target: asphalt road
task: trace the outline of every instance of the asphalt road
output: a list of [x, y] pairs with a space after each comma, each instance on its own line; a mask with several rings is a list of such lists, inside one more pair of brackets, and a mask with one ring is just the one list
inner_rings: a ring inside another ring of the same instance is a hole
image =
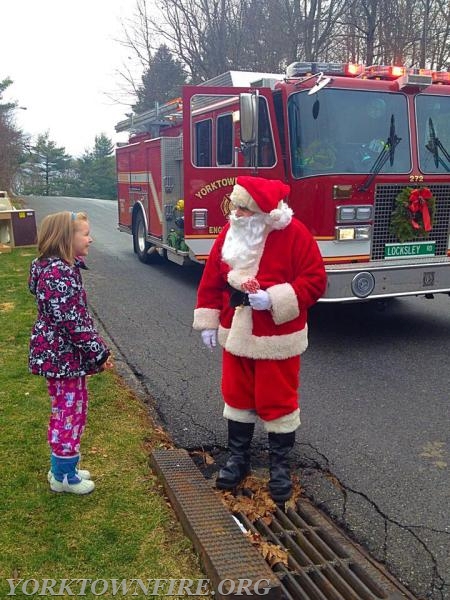
[[[302, 425], [297, 434], [295, 459], [305, 492], [381, 562], [418, 596], [439, 600], [450, 599], [450, 478], [449, 473], [450, 297], [441, 295], [432, 300], [410, 298], [393, 301], [383, 312], [370, 303], [340, 306], [317, 305], [310, 313], [310, 345], [302, 360], [301, 395]], [[140, 264], [133, 252], [131, 236], [117, 231], [116, 203], [98, 200], [30, 197], [26, 201], [39, 217], [58, 210], [85, 210], [89, 213], [94, 240], [88, 260], [90, 270], [84, 277], [91, 308], [151, 399], [152, 409], [178, 445], [189, 449], [202, 448], [218, 451], [226, 446], [226, 425], [221, 417], [220, 376], [220, 350], [212, 353], [202, 347], [199, 334], [191, 330], [192, 314], [201, 267], [183, 268], [162, 260], [154, 266]], [[264, 431], [257, 429], [256, 453], [266, 447]]]

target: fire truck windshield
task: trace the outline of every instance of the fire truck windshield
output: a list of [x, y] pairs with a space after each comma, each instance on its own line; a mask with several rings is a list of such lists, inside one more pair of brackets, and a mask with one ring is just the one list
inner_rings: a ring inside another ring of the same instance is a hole
[[420, 170], [425, 173], [450, 173], [450, 96], [442, 96], [421, 94], [416, 97], [416, 112], [418, 143], [419, 160]]
[[306, 90], [292, 94], [288, 100], [289, 139], [291, 155], [292, 175], [297, 178], [322, 174], [344, 173], [369, 174], [381, 153], [385, 150], [391, 119], [394, 118], [396, 134], [401, 141], [395, 149], [394, 155], [381, 166], [380, 173], [408, 173], [411, 168], [411, 152], [409, 139], [408, 112], [406, 98], [403, 94], [374, 91], [326, 88], [314, 95], [308, 95]]

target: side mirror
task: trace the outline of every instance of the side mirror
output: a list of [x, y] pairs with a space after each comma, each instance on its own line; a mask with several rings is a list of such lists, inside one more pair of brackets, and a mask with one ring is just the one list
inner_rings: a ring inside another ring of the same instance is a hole
[[257, 142], [258, 120], [258, 93], [240, 93], [240, 138], [242, 143], [247, 144], [254, 144]]

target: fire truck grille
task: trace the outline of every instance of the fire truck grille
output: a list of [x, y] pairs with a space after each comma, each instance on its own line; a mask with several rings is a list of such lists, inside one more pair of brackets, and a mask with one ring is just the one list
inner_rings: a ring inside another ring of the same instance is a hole
[[[398, 194], [403, 190], [405, 186], [392, 184], [394, 185], [378, 185], [376, 188], [374, 210], [374, 223], [371, 260], [384, 260], [385, 243], [398, 243], [397, 237], [389, 232], [392, 213], [395, 207], [395, 200]], [[443, 256], [447, 255], [448, 238], [450, 230], [450, 185], [436, 184], [428, 186], [436, 200], [436, 210], [433, 227], [428, 239], [435, 242], [435, 256]], [[425, 239], [419, 237], [412, 241]]]

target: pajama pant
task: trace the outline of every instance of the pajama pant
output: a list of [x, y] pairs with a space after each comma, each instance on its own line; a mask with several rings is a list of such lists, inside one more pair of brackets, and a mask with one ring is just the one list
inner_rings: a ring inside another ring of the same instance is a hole
[[253, 359], [236, 356], [224, 350], [223, 355], [222, 380], [222, 391], [225, 403], [233, 408], [243, 410], [255, 410], [257, 415], [264, 421], [273, 421], [299, 410], [298, 389], [299, 385], [300, 359], [299, 355], [287, 359], [279, 360]]
[[51, 413], [48, 428], [48, 441], [53, 453], [58, 456], [73, 456], [79, 454], [81, 437], [85, 427], [88, 408], [88, 396], [85, 376], [80, 377], [59, 379], [46, 379], [51, 402]]

